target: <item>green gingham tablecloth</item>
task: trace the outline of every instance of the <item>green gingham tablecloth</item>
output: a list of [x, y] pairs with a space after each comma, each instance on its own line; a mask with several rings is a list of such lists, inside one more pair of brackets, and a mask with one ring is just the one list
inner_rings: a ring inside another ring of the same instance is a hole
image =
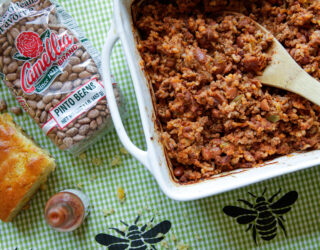
[[[48, 178], [47, 188], [38, 192], [30, 203], [30, 207], [20, 213], [13, 223], [6, 224], [0, 222], [0, 250], [15, 249], [106, 249], [108, 248], [95, 242], [96, 234], [103, 233], [125, 238], [109, 228], [113, 227], [126, 230], [120, 219], [131, 225], [137, 216], [141, 215], [140, 226], [154, 218], [153, 222], [148, 224], [146, 231], [163, 221], [170, 221], [172, 226], [165, 239], [153, 246], [157, 249], [315, 249], [320, 249], [320, 205], [319, 192], [320, 168], [315, 167], [212, 197], [192, 202], [177, 202], [169, 199], [160, 190], [155, 180], [147, 170], [132, 157], [124, 153], [120, 142], [114, 129], [86, 152], [85, 157], [77, 158], [58, 150], [44, 135], [26, 114], [15, 119], [41, 146], [48, 149], [54, 156], [57, 162], [56, 171]], [[256, 200], [248, 192], [261, 195], [266, 187], [265, 197], [269, 198], [281, 188], [281, 192], [275, 199], [279, 199], [287, 193], [297, 191], [298, 198], [289, 212], [284, 215], [284, 225], [287, 237], [278, 222], [272, 229], [276, 228], [276, 237], [271, 240], [262, 240], [259, 233], [255, 244], [252, 235], [252, 228], [246, 231], [248, 225], [240, 225], [235, 218], [229, 217], [223, 212], [223, 208], [228, 205], [249, 208], [245, 204], [238, 201], [239, 197], [252, 203]], [[55, 232], [46, 225], [43, 215], [44, 205], [53, 194], [68, 187], [79, 187], [90, 197], [92, 206], [90, 214], [83, 226], [71, 234]], [[84, 0], [60, 1], [61, 5], [72, 15], [96, 47], [101, 50], [112, 16], [112, 0]], [[119, 42], [114, 50], [112, 60], [112, 70], [128, 102], [129, 117], [126, 121], [125, 126], [130, 136], [138, 147], [145, 148], [145, 144], [137, 104], [124, 54]], [[0, 98], [4, 98], [11, 107], [18, 105], [2, 83], [0, 89]], [[126, 193], [126, 200], [120, 203], [116, 194], [118, 187], [123, 187]], [[117, 166], [112, 165], [120, 159], [121, 163]]]

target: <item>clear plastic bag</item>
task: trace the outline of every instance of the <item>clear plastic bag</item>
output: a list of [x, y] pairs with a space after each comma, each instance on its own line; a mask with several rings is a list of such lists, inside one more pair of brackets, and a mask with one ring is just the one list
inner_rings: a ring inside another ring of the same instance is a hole
[[[42, 0], [24, 0], [20, 1], [10, 1], [0, 4], [0, 70], [4, 82], [9, 88], [26, 112], [30, 115], [46, 134], [60, 149], [69, 151], [75, 154], [80, 153], [96, 140], [102, 134], [112, 127], [112, 123], [105, 96], [104, 88], [101, 81], [100, 70], [100, 56], [80, 30], [70, 15], [54, 1]], [[124, 103], [116, 84], [114, 86], [119, 105], [124, 113]]]

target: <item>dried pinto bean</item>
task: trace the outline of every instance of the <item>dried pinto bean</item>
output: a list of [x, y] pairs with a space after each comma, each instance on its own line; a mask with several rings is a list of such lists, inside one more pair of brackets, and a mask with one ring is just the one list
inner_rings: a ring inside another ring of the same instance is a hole
[[7, 104], [5, 100], [1, 99], [0, 100], [0, 112], [3, 112], [7, 110]]
[[16, 115], [18, 115], [22, 114], [22, 111], [20, 107], [13, 107], [9, 110]]
[[94, 109], [90, 111], [89, 110], [88, 117], [88, 118], [93, 119], [94, 119], [99, 116], [99, 111], [95, 109]]
[[50, 89], [54, 90], [58, 90], [62, 88], [63, 84], [62, 82], [57, 81], [53, 83], [50, 87]]
[[90, 126], [87, 124], [80, 126], [79, 130], [79, 134], [82, 135], [86, 135], [90, 129]]

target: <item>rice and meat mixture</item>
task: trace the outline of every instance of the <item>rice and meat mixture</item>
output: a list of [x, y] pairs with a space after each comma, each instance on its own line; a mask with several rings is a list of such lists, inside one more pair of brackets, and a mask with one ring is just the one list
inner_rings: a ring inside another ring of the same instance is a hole
[[[147, 2], [138, 8], [135, 24], [141, 36], [138, 42], [138, 48], [142, 57], [142, 64], [155, 95], [157, 115], [162, 125], [162, 140], [173, 166], [173, 173], [180, 182], [188, 182], [206, 178], [219, 173], [239, 168], [248, 168], [281, 155], [286, 155], [297, 151], [320, 148], [319, 124], [320, 118], [320, 108], [295, 94], [262, 85], [255, 77], [265, 69], [270, 61], [267, 52], [272, 43], [272, 39], [256, 29], [251, 19], [215, 12], [218, 8], [223, 9], [224, 5], [231, 1], [189, 0], [164, 1], [156, 0]], [[288, 50], [293, 57], [305, 70], [316, 78], [320, 78], [319, 64], [320, 60], [320, 5], [319, 1], [295, 0], [273, 0], [255, 1], [244, 1], [245, 14], [265, 25]]]

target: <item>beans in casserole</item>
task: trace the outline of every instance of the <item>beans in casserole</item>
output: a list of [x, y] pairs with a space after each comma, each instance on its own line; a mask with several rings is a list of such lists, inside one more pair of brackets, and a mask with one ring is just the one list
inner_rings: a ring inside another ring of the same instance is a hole
[[[248, 168], [281, 155], [286, 155], [297, 151], [320, 148], [320, 139], [319, 135], [320, 107], [295, 94], [274, 88], [263, 86], [255, 77], [265, 69], [270, 61], [267, 52], [272, 44], [272, 38], [256, 29], [254, 24], [249, 17], [237, 17], [219, 12], [231, 1], [219, 0], [176, 0], [172, 1], [157, 0], [146, 1], [134, 10], [136, 14], [135, 25], [140, 35], [138, 46], [142, 59], [142, 66], [155, 94], [157, 118], [161, 121], [162, 131], [162, 140], [172, 164], [175, 177], [181, 182], [189, 182], [207, 178], [219, 173], [239, 168]], [[320, 61], [320, 5], [319, 1], [295, 0], [254, 0], [237, 2], [233, 0], [231, 4], [243, 4], [243, 12], [268, 28], [302, 67], [315, 78], [320, 79], [319, 65]]]

